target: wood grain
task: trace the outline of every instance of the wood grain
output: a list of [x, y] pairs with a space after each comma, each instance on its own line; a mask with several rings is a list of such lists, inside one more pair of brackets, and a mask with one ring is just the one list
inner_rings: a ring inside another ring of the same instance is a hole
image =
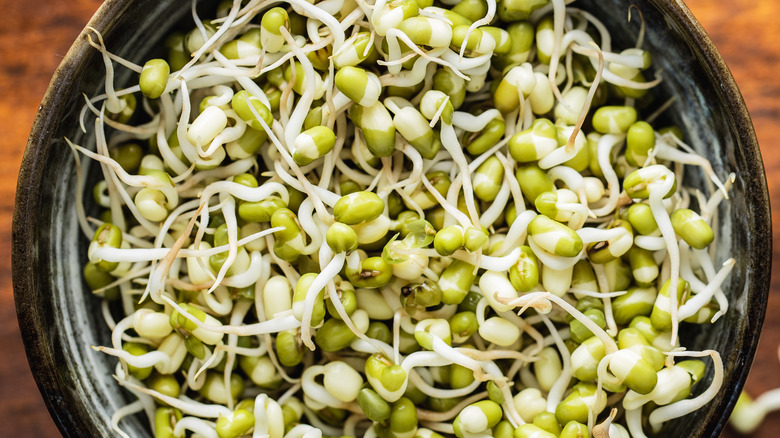
[[0, 116], [3, 128], [0, 138], [0, 252], [3, 256], [0, 260], [0, 340], [0, 390], [0, 421], [3, 431], [0, 435], [12, 437], [56, 437], [60, 435], [46, 408], [28, 367], [17, 323], [13, 300], [11, 278], [11, 228], [17, 175], [31, 126], [38, 107], [47, 88], [52, 75], [70, 46], [101, 2], [97, 0], [84, 0], [24, 1], [0, 0], [0, 8], [4, 13], [4, 24], [0, 29]]
[[[0, 0], [5, 22], [0, 31], [0, 116], [3, 123], [3, 134], [0, 138], [0, 255], [0, 335], [0, 402], [0, 421], [3, 436], [22, 437], [55, 437], [59, 434], [47, 411], [27, 366], [14, 308], [10, 270], [11, 221], [17, 173], [33, 118], [53, 72], [71, 43], [100, 4], [99, 0], [52, 0], [24, 1]], [[780, 11], [780, 2], [773, 0], [735, 0], [725, 3], [713, 0], [687, 0], [687, 4], [705, 27], [720, 50], [742, 91], [755, 125], [765, 164], [775, 220], [780, 220], [780, 149], [775, 149], [780, 132], [777, 122], [780, 117], [780, 27], [775, 23]], [[747, 383], [747, 389], [753, 396], [780, 385], [780, 362], [777, 356], [777, 347], [780, 343], [780, 275], [773, 279], [768, 311], [759, 351]], [[753, 436], [757, 438], [774, 438], [780, 435], [780, 414], [769, 417]], [[775, 249], [774, 266], [780, 266], [780, 246]], [[722, 436], [732, 438], [740, 436], [727, 429]], [[774, 226], [776, 236], [780, 233], [780, 226]]]
[[[777, 43], [780, 32], [776, 19], [780, 11], [780, 2], [769, 0], [750, 1], [746, 0], [734, 0], [726, 4], [711, 0], [685, 0], [688, 6], [710, 35], [730, 69], [742, 93], [754, 123], [764, 162], [772, 206], [773, 224], [773, 236], [780, 236], [780, 150], [776, 149], [779, 130], [777, 122], [780, 116], [780, 77], [777, 73], [780, 66], [780, 47]], [[775, 275], [772, 279], [768, 308], [757, 355], [746, 385], [747, 392], [754, 396], [780, 386], [780, 361], [777, 356], [780, 343], [780, 276]], [[774, 438], [780, 436], [780, 414], [770, 414], [759, 430], [752, 435], [757, 438]], [[776, 243], [773, 250], [773, 272], [780, 268], [780, 246]], [[727, 429], [721, 436], [731, 438], [741, 436]]]

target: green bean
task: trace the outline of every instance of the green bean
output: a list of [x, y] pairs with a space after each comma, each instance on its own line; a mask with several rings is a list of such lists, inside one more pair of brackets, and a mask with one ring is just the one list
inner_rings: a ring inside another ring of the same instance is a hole
[[590, 433], [587, 426], [581, 422], [573, 421], [569, 421], [565, 425], [560, 433], [560, 438], [590, 438]]
[[429, 350], [433, 350], [433, 341], [434, 337], [439, 338], [449, 345], [452, 343], [452, 338], [448, 321], [443, 319], [435, 318], [429, 318], [417, 323], [415, 327], [414, 335], [415, 339], [421, 347]]
[[[492, 147], [504, 136], [506, 125], [502, 118], [494, 118], [486, 124], [485, 128], [479, 132], [473, 133], [465, 139], [464, 143], [467, 144], [466, 148], [469, 154], [478, 155], [487, 151]], [[453, 105], [456, 109], [455, 103], [453, 101]]]
[[632, 274], [630, 266], [624, 262], [622, 257], [619, 257], [607, 262], [603, 265], [608, 284], [609, 290], [614, 290], [618, 291], [623, 290], [627, 290], [632, 281]]
[[277, 208], [270, 217], [271, 226], [275, 228], [280, 227], [284, 229], [275, 232], [274, 234], [278, 242], [284, 243], [289, 242], [299, 237], [302, 231], [296, 215], [290, 210], [286, 208]]
[[642, 203], [634, 203], [627, 210], [625, 219], [628, 220], [632, 227], [641, 235], [653, 235], [658, 230], [658, 226], [655, 220], [649, 205]]
[[441, 91], [437, 90], [429, 90], [424, 94], [420, 104], [420, 111], [426, 119], [433, 121], [437, 115], [443, 123], [450, 125], [454, 108], [448, 95]]
[[[100, 268], [95, 263], [89, 262], [85, 264], [82, 272], [85, 280], [90, 289], [93, 291], [104, 288], [115, 281], [115, 277]], [[119, 290], [116, 286], [103, 292], [102, 296], [109, 301], [118, 298]]]
[[587, 260], [580, 260], [573, 267], [571, 284], [573, 289], [574, 288], [587, 291], [599, 291], [599, 287], [597, 281], [593, 268]]
[[119, 101], [119, 107], [117, 112], [109, 111], [109, 117], [118, 122], [124, 124], [128, 123], [135, 112], [137, 104], [137, 98], [132, 94], [126, 94], [118, 97]]
[[167, 61], [173, 71], [177, 71], [184, 67], [190, 59], [189, 53], [185, 53], [184, 44], [184, 34], [178, 32], [174, 32], [167, 37], [164, 44], [167, 49]]
[[639, 121], [634, 123], [628, 128], [626, 142], [626, 159], [628, 163], [634, 166], [642, 166], [648, 158], [648, 153], [655, 145], [655, 134], [651, 125], [643, 121]]
[[[433, 76], [433, 89], [441, 91], [450, 96], [450, 101], [456, 110], [461, 107], [466, 95], [466, 84], [465, 80], [458, 76], [448, 69], [438, 69]], [[461, 3], [478, 3], [482, 0], [468, 0]]]
[[[304, 311], [303, 307], [304, 301], [314, 280], [318, 274], [314, 273], [308, 273], [301, 276], [295, 286], [293, 298], [293, 305], [292, 309], [296, 319], [302, 320]], [[317, 292], [312, 312], [311, 323], [314, 326], [319, 325], [324, 319], [326, 311], [324, 300], [324, 289]]]
[[354, 122], [361, 130], [365, 139], [366, 145], [372, 154], [377, 157], [385, 157], [391, 155], [395, 146], [395, 136], [396, 132], [392, 117], [385, 106], [382, 103], [378, 102], [370, 106], [365, 107], [358, 105], [354, 105], [349, 109], [349, 114]]
[[162, 59], [152, 59], [145, 63], [141, 72], [139, 80], [139, 85], [142, 93], [147, 97], [151, 99], [156, 99], [160, 97], [164, 91], [167, 85], [170, 72], [170, 68], [167, 62]]
[[[554, 33], [553, 16], [547, 15], [536, 24], [535, 35], [538, 60], [543, 64], [549, 64], [552, 56], [554, 40]], [[543, 3], [543, 0], [531, 0], [538, 3]], [[519, 17], [517, 18], [524, 19], [528, 17]]]
[[262, 50], [262, 30], [258, 28], [252, 28], [236, 39], [226, 43], [220, 48], [220, 52], [228, 59], [238, 59], [260, 54]]
[[155, 412], [154, 423], [155, 438], [174, 438], [174, 433], [173, 432], [175, 425], [182, 417], [181, 411], [175, 408], [167, 407], [158, 407]]
[[[535, 32], [533, 25], [527, 21], [512, 21], [506, 28], [510, 41], [510, 47], [499, 59], [500, 65], [505, 68], [522, 64], [528, 60], [534, 44]], [[503, 7], [500, 7], [498, 11], [501, 17]]]
[[535, 164], [529, 164], [527, 165], [519, 166], [516, 171], [515, 176], [519, 184], [525, 198], [529, 200], [533, 200], [543, 192], [552, 191], [555, 187], [550, 177]]
[[370, 106], [376, 103], [382, 91], [382, 87], [377, 76], [373, 73], [362, 68], [350, 66], [344, 66], [335, 74], [335, 83], [339, 90], [356, 103], [363, 106]]
[[[592, 153], [590, 148], [584, 143], [583, 147], [579, 147], [576, 151], [574, 157], [564, 162], [564, 165], [570, 167], [578, 172], [583, 172], [589, 168]], [[565, 147], [571, 134], [569, 130], [559, 124], [557, 127], [558, 137], [558, 145]], [[581, 141], [579, 138], [577, 142]]]
[[550, 219], [543, 215], [538, 215], [530, 223], [528, 229], [529, 234], [540, 247], [553, 254], [564, 257], [575, 257], [582, 251], [583, 247], [581, 238], [571, 229], [564, 225]]
[[652, 346], [637, 328], [628, 327], [621, 330], [618, 334], [618, 345], [620, 349], [629, 349], [639, 354], [656, 372], [661, 370], [664, 366], [666, 358], [662, 351]]
[[412, 107], [404, 107], [399, 110], [394, 117], [393, 121], [399, 133], [426, 159], [433, 159], [436, 155], [440, 147], [440, 143], [436, 141], [433, 129], [429, 126], [428, 122], [422, 114], [416, 109]]
[[251, 431], [255, 424], [255, 418], [252, 412], [245, 409], [236, 409], [231, 416], [226, 417], [220, 416], [216, 423], [216, 431], [219, 438], [237, 438]]
[[[121, 230], [113, 224], [105, 223], [96, 230], [90, 246], [90, 252], [95, 251], [101, 248], [120, 248], [122, 244], [123, 239]], [[119, 262], [110, 262], [97, 258], [90, 257], [90, 262], [94, 264], [95, 267], [104, 272], [110, 272], [117, 268]]]
[[644, 336], [646, 340], [652, 344], [661, 334], [661, 331], [657, 330], [652, 323], [650, 317], [646, 316], [638, 316], [633, 318], [629, 324], [629, 327], [637, 330]]
[[596, 405], [596, 385], [591, 383], [578, 383], [573, 387], [572, 391], [556, 408], [556, 416], [560, 424], [565, 424], [571, 421], [576, 421], [584, 424], [588, 422], [588, 412], [591, 408], [596, 415], [603, 410], [606, 397], [603, 393], [599, 398], [602, 404]]
[[327, 320], [317, 331], [315, 338], [316, 343], [324, 352], [333, 352], [341, 350], [349, 346], [357, 337], [344, 322], [334, 318]]
[[516, 110], [520, 104], [520, 97], [527, 98], [533, 90], [536, 82], [533, 72], [528, 64], [512, 67], [504, 76], [498, 84], [493, 94], [493, 98], [496, 108], [503, 113], [507, 113]]
[[505, 401], [505, 399], [502, 391], [494, 381], [489, 381], [486, 386], [486, 389], [488, 394], [488, 398], [498, 404], [502, 406]]
[[[135, 356], [139, 356], [149, 352], [149, 348], [146, 344], [142, 344], [134, 342], [127, 342], [122, 345], [122, 349]], [[142, 380], [146, 379], [153, 372], [153, 367], [149, 367], [139, 368], [128, 364], [128, 372], [137, 379]]]
[[350, 66], [356, 66], [373, 56], [375, 52], [374, 46], [369, 44], [371, 37], [370, 32], [358, 32], [345, 41], [344, 48], [332, 56], [334, 66], [338, 69]]
[[475, 252], [479, 250], [486, 250], [489, 236], [487, 230], [481, 228], [471, 227], [467, 227], [463, 233], [463, 248], [470, 252]]
[[412, 401], [405, 397], [403, 397], [393, 404], [389, 420], [389, 428], [392, 433], [399, 435], [409, 433], [416, 430], [418, 421], [417, 410]]
[[331, 129], [324, 126], [315, 126], [303, 132], [296, 137], [294, 145], [295, 149], [293, 154], [293, 158], [298, 165], [303, 166], [311, 163], [315, 160], [327, 154], [333, 149], [336, 139], [335, 134]]
[[[603, 300], [595, 297], [587, 296], [581, 296], [577, 301], [575, 306], [577, 310], [584, 313], [585, 311], [593, 309], [604, 311], [604, 305]], [[572, 315], [569, 315], [566, 320], [570, 322], [575, 319]]]
[[539, 263], [531, 248], [525, 245], [521, 245], [520, 248], [522, 252], [517, 262], [512, 265], [509, 270], [509, 278], [514, 288], [521, 292], [527, 292], [536, 287], [539, 282]]
[[441, 302], [442, 298], [442, 292], [438, 284], [426, 280], [420, 283], [412, 283], [406, 286], [401, 289], [402, 301], [405, 309], [411, 316], [415, 312], [417, 308], [437, 307]]
[[465, 298], [471, 286], [476, 278], [476, 270], [472, 264], [458, 260], [456, 260], [446, 268], [440, 277], [439, 282], [442, 292], [442, 301], [446, 304], [458, 304]]
[[500, 405], [490, 400], [483, 400], [471, 404], [462, 410], [453, 423], [453, 426], [456, 436], [461, 437], [469, 436], [469, 434], [483, 432], [496, 426], [502, 418], [502, 411]]
[[513, 438], [514, 428], [510, 422], [506, 420], [501, 420], [493, 429], [493, 438]]
[[[237, 115], [253, 129], [264, 132], [263, 123], [267, 126], [272, 126], [273, 122], [273, 115], [270, 109], [257, 98], [248, 94], [244, 89], [234, 94], [230, 104]], [[260, 121], [255, 114], [258, 114], [262, 120], [262, 124]]]
[[243, 202], [238, 205], [238, 214], [241, 219], [250, 222], [270, 222], [272, 217], [277, 210], [285, 209], [287, 206], [282, 199], [276, 196], [270, 196], [262, 201], [254, 202]]
[[456, 13], [464, 17], [473, 22], [483, 18], [487, 13], [488, 8], [486, 0], [465, 0], [458, 3], [452, 7], [451, 11]]
[[463, 388], [471, 384], [474, 380], [473, 371], [465, 367], [455, 364], [451, 366], [449, 382], [451, 388]]
[[595, 264], [604, 264], [624, 255], [632, 247], [633, 241], [633, 230], [629, 222], [618, 219], [610, 223], [606, 229], [618, 229], [623, 231], [615, 237], [602, 241], [589, 244], [586, 248], [586, 252], [590, 261]]
[[549, 432], [536, 425], [531, 423], [521, 425], [516, 428], [513, 434], [513, 438], [556, 438], [557, 435]]
[[[444, 172], [437, 171], [426, 174], [426, 177], [434, 188], [440, 195], [445, 196], [451, 185], [451, 181], [448, 175]], [[427, 189], [418, 187], [411, 195], [411, 200], [421, 209], [426, 210], [438, 205], [438, 203], [432, 194], [427, 191]], [[407, 205], [409, 209], [414, 207]]]
[[[357, 308], [357, 297], [354, 289], [344, 287], [345, 284], [351, 286], [349, 283], [343, 282], [342, 287], [338, 290], [339, 300], [347, 315], [352, 315]], [[337, 311], [335, 306], [329, 298], [326, 302], [326, 307], [329, 315], [336, 319], [341, 319], [341, 317]]]
[[[282, 384], [282, 377], [281, 377], [268, 356], [257, 357], [251, 356], [241, 356], [239, 362], [240, 367], [254, 384], [265, 389], [276, 389]], [[231, 388], [234, 393], [240, 394], [243, 387], [243, 382], [238, 374], [231, 374]], [[216, 389], [221, 387], [222, 376], [212, 372], [212, 380]], [[238, 379], [239, 383], [235, 386], [232, 385], [234, 377]]]
[[539, 359], [534, 362], [534, 373], [538, 382], [540, 387], [545, 391], [549, 391], [553, 386], [560, 376], [562, 371], [562, 362], [557, 351], [551, 347], [547, 347], [538, 353]]
[[698, 249], [703, 249], [709, 245], [714, 239], [714, 234], [712, 228], [695, 212], [689, 209], [676, 209], [671, 216], [671, 222], [675, 232], [693, 248]]
[[128, 142], [114, 147], [109, 150], [110, 157], [119, 163], [120, 165], [126, 172], [131, 173], [138, 171], [144, 152], [143, 147], [139, 144], [135, 142]]
[[354, 270], [348, 267], [346, 270], [346, 274], [349, 280], [355, 287], [364, 288], [378, 288], [383, 286], [389, 282], [393, 275], [392, 268], [380, 257], [371, 257], [361, 261], [359, 269]]
[[[570, 331], [572, 339], [577, 343], [581, 343], [594, 335], [583, 323], [575, 319], [570, 322]], [[599, 309], [588, 309], [582, 313], [603, 329], [606, 325], [606, 322], [603, 311]]]
[[372, 321], [369, 325], [366, 335], [370, 338], [376, 339], [386, 343], [392, 343], [392, 334], [389, 328], [384, 323], [377, 321]]
[[[365, 372], [367, 377], [372, 386], [376, 389], [376, 385], [380, 385], [384, 389], [390, 391], [396, 391], [401, 388], [407, 377], [406, 371], [398, 365], [394, 364], [388, 364], [385, 359], [378, 355], [372, 355], [366, 360], [365, 367]], [[371, 379], [376, 379], [372, 383]]]
[[493, 201], [497, 196], [504, 178], [504, 166], [494, 154], [478, 167], [474, 175], [474, 193], [480, 200], [488, 202]]
[[360, 407], [365, 416], [372, 421], [379, 423], [388, 420], [391, 414], [391, 406], [380, 396], [376, 392], [370, 388], [363, 388], [358, 394], [357, 400]]
[[323, 72], [327, 72], [329, 68], [329, 61], [332, 54], [332, 50], [330, 46], [327, 46], [310, 52], [306, 54], [308, 59], [312, 64], [313, 68], [319, 71]]
[[275, 7], [265, 12], [262, 17], [260, 26], [261, 32], [261, 44], [265, 51], [269, 53], [275, 53], [280, 51], [285, 42], [285, 40], [281, 33], [280, 28], [285, 28], [289, 31], [290, 23], [289, 17], [286, 10], [280, 7]]
[[414, 44], [439, 48], [445, 47], [449, 46], [452, 39], [452, 28], [442, 21], [423, 16], [415, 16], [404, 19], [398, 26], [398, 30], [406, 34]]
[[465, 296], [460, 303], [457, 304], [457, 311], [463, 311], [476, 312], [477, 307], [479, 302], [484, 296], [479, 292], [475, 292], [469, 291]]
[[667, 178], [673, 178], [674, 182], [673, 186], [666, 194], [664, 198], [670, 197], [676, 190], [676, 179], [673, 174], [666, 170], [662, 170], [655, 166], [649, 166], [634, 171], [624, 178], [623, 183], [623, 187], [629, 196], [636, 199], [645, 199], [650, 197], [650, 188], [655, 184], [662, 183]]
[[628, 324], [635, 316], [649, 316], [653, 308], [656, 298], [657, 290], [653, 287], [642, 288], [638, 287], [633, 287], [628, 290], [626, 294], [616, 298], [612, 301], [613, 317], [618, 324]]
[[652, 285], [655, 281], [659, 274], [658, 266], [655, 264], [655, 260], [652, 252], [638, 247], [632, 247], [627, 253], [633, 276], [637, 285], [645, 287]]
[[187, 52], [187, 58], [190, 58], [189, 54], [191, 54], [199, 50], [205, 43], [205, 42], [215, 34], [217, 30], [215, 23], [210, 20], [202, 21], [203, 31], [197, 27], [193, 29], [184, 36], [184, 40], [183, 42], [184, 48]]
[[457, 226], [448, 226], [438, 231], [434, 239], [434, 247], [439, 254], [444, 256], [448, 256], [452, 254], [463, 246], [463, 232], [461, 227]]
[[654, 389], [657, 383], [657, 377], [656, 370], [641, 356], [632, 350], [626, 349], [620, 349], [610, 360], [609, 367], [611, 372], [619, 379], [630, 389], [641, 394], [648, 394]]
[[423, 393], [414, 383], [408, 382], [406, 390], [404, 393], [404, 397], [410, 399], [414, 404], [419, 406], [428, 401], [428, 396]]
[[561, 428], [554, 413], [548, 412], [541, 412], [535, 416], [534, 416], [532, 424], [548, 432], [557, 436], [561, 434]]
[[289, 331], [285, 331], [279, 333], [276, 337], [275, 348], [278, 360], [282, 365], [290, 367], [298, 365], [302, 361], [304, 353], [300, 340], [295, 332]]
[[603, 134], [615, 134], [626, 133], [629, 129], [636, 121], [637, 117], [637, 113], [635, 108], [627, 106], [604, 106], [595, 111], [592, 121], [595, 130]]
[[597, 367], [600, 360], [606, 355], [604, 345], [601, 340], [594, 336], [582, 342], [572, 353], [572, 367], [573, 375], [581, 381], [595, 381], [597, 377]]
[[555, 125], [548, 119], [541, 118], [535, 120], [531, 127], [526, 130], [516, 134], [511, 137], [509, 143], [509, 152], [516, 161], [521, 162], [532, 162], [544, 157], [558, 147], [558, 134]]
[[477, 332], [479, 325], [475, 313], [470, 311], [464, 311], [454, 315], [449, 319], [450, 329], [453, 335], [453, 341], [458, 343], [457, 339], [465, 340], [471, 337], [470, 336]]
[[513, 0], [508, 2], [501, 2], [498, 9], [500, 18], [505, 21], [510, 22], [527, 19], [533, 11], [544, 6], [549, 3], [549, 0]]
[[[666, 331], [670, 329], [672, 323], [669, 311], [670, 307], [671, 295], [670, 289], [671, 279], [665, 281], [661, 288], [659, 289], [650, 317], [653, 327], [661, 331]], [[685, 280], [679, 279], [676, 292], [678, 307], [685, 302], [690, 290], [688, 283]]]
[[465, 52], [473, 56], [477, 56], [492, 53], [495, 48], [496, 42], [490, 34], [478, 28], [469, 33], [470, 25], [462, 25], [453, 27], [452, 48], [458, 51], [465, 43]]

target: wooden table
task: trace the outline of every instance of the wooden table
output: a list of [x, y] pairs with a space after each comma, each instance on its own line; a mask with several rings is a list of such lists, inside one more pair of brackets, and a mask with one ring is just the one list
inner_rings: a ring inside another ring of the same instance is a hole
[[[48, 0], [28, 1], [0, 0], [4, 21], [0, 34], [0, 117], [3, 127], [0, 139], [0, 253], [5, 255], [0, 262], [0, 348], [0, 426], [5, 437], [58, 437], [58, 431], [50, 418], [28, 368], [16, 319], [12, 294], [10, 257], [12, 212], [17, 173], [33, 118], [53, 72], [70, 45], [101, 2], [97, 0]], [[780, 28], [776, 21], [780, 13], [780, 2], [773, 0], [733, 0], [725, 4], [715, 0], [687, 0], [687, 4], [709, 32], [731, 69], [743, 93], [754, 122], [764, 159], [775, 218], [780, 218], [780, 150], [774, 148], [780, 133], [777, 122], [780, 118]], [[760, 347], [747, 384], [748, 391], [755, 395], [772, 388], [780, 387], [780, 362], [777, 356], [777, 348], [780, 342], [780, 276], [774, 276], [768, 311]], [[764, 438], [780, 437], [780, 413], [768, 419], [754, 436]], [[780, 267], [780, 257], [776, 253], [773, 265]], [[728, 430], [722, 436], [737, 437], [733, 431]], [[780, 235], [780, 226], [775, 226], [775, 235]]]

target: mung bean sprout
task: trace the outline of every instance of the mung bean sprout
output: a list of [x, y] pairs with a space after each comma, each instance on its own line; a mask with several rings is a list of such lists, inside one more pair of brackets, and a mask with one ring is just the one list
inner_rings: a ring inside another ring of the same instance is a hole
[[[643, 49], [643, 26], [634, 47], [617, 50], [600, 19], [561, 0], [320, 0], [225, 0], [209, 20], [201, 18], [193, 0], [193, 30], [168, 36], [165, 56], [138, 65], [112, 54], [95, 28], [87, 35], [105, 63], [105, 94], [88, 98], [81, 115], [83, 130], [94, 124], [94, 149], [71, 143], [83, 188], [88, 183], [82, 160], [97, 161], [101, 170], [93, 204], [77, 194], [79, 222], [90, 243], [83, 275], [92, 292], [104, 299], [104, 315], [112, 331], [111, 345], [93, 348], [117, 358], [114, 379], [138, 398], [111, 417], [112, 428], [123, 437], [122, 417], [144, 412], [155, 437], [284, 438], [334, 436], [403, 437], [640, 437], [661, 432], [666, 422], [702, 407], [720, 390], [724, 369], [717, 351], [688, 351], [678, 338], [687, 325], [715, 322], [729, 307], [724, 288], [735, 259], [716, 262], [714, 223], [734, 176], [722, 177], [673, 130], [658, 124], [649, 91], [663, 79], [653, 76], [652, 54]], [[116, 69], [130, 69], [138, 84], [116, 84]], [[702, 172], [706, 185], [700, 189], [686, 185], [686, 173]], [[706, 387], [694, 388], [709, 367], [714, 376]]]

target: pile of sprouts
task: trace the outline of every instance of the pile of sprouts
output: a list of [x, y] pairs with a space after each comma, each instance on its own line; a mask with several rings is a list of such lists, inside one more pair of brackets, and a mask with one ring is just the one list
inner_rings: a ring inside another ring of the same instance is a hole
[[[164, 58], [137, 64], [112, 54], [94, 28], [87, 36], [106, 64], [105, 94], [86, 98], [80, 126], [94, 138], [94, 149], [69, 142], [79, 170], [78, 222], [90, 242], [83, 276], [93, 292], [104, 298], [103, 315], [112, 332], [111, 345], [93, 348], [117, 358], [114, 378], [136, 398], [113, 415], [112, 428], [123, 437], [122, 418], [145, 414], [156, 438], [185, 437], [500, 437], [641, 437], [662, 432], [666, 423], [706, 405], [720, 389], [724, 369], [717, 351], [692, 351], [679, 344], [680, 331], [692, 325], [713, 323], [729, 308], [722, 288], [735, 260], [715, 261], [717, 212], [734, 179], [719, 179], [706, 159], [687, 146], [681, 129], [656, 122], [668, 107], [650, 90], [661, 81], [643, 44], [644, 28], [638, 8], [626, 12], [639, 31], [634, 46], [617, 50], [599, 18], [562, 0], [238, 0], [222, 2], [205, 20], [192, 2], [193, 29], [167, 37]], [[101, 179], [88, 196], [86, 162], [99, 162]], [[114, 80], [115, 69], [129, 69], [138, 83], [122, 89]], [[701, 189], [684, 185], [690, 179], [705, 181]]]

